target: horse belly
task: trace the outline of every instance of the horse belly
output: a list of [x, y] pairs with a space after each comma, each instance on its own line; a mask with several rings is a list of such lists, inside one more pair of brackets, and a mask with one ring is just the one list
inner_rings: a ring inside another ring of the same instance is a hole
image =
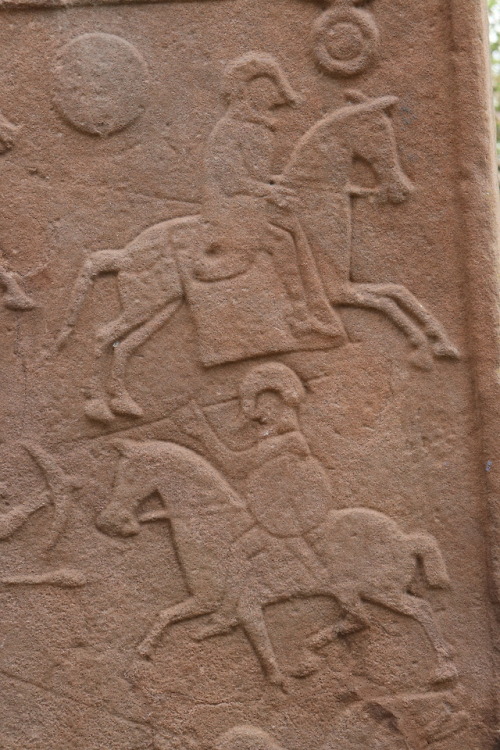
[[182, 287], [173, 258], [159, 258], [150, 267], [140, 272], [134, 271], [120, 273], [119, 281], [120, 295], [124, 307], [132, 305], [148, 310], [155, 310], [164, 306], [173, 300], [182, 296]]

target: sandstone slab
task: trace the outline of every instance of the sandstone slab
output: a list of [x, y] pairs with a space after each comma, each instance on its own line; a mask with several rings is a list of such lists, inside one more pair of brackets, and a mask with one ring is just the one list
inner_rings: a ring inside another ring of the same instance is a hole
[[317, 0], [137, 0], [0, 0], [0, 251], [0, 748], [17, 750], [441, 750], [498, 748], [498, 609], [500, 579], [498, 332], [495, 266], [497, 201], [488, 88], [486, 23], [481, 3], [468, 0]]

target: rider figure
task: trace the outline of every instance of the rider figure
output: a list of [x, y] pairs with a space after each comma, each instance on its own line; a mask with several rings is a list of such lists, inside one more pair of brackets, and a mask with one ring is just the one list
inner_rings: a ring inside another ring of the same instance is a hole
[[265, 251], [271, 254], [292, 306], [290, 325], [295, 333], [319, 332], [328, 335], [332, 333], [328, 326], [312, 315], [308, 307], [300, 268], [299, 255], [307, 256], [309, 252], [307, 241], [297, 218], [291, 210], [295, 196], [293, 191], [280, 183], [280, 177], [272, 177], [277, 121], [275, 115], [278, 108], [297, 104], [298, 98], [275, 58], [261, 53], [249, 53], [231, 63], [225, 71], [224, 88], [227, 110], [210, 135], [205, 160], [205, 174], [203, 212], [210, 225], [212, 242], [203, 258], [198, 263], [194, 273], [201, 281], [215, 281], [230, 278], [244, 272], [252, 263], [258, 252]]
[[243, 493], [248, 511], [256, 523], [233, 544], [227, 560], [227, 578], [232, 584], [226, 590], [224, 600], [203, 637], [230, 629], [234, 624], [234, 614], [238, 600], [238, 591], [251, 567], [251, 558], [260, 552], [275, 546], [284, 547], [320, 585], [329, 577], [312, 545], [310, 535], [324, 520], [330, 505], [331, 489], [326, 475], [320, 463], [311, 456], [309, 447], [298, 422], [297, 408], [305, 393], [302, 383], [295, 373], [284, 365], [273, 363], [256, 366], [243, 381], [240, 390], [240, 403], [243, 413], [258, 426], [259, 441], [253, 447], [239, 451], [231, 450], [212, 429], [198, 406], [192, 403], [190, 416], [183, 410], [183, 427], [190, 433], [202, 441], [209, 458], [230, 478], [243, 480], [244, 489]]

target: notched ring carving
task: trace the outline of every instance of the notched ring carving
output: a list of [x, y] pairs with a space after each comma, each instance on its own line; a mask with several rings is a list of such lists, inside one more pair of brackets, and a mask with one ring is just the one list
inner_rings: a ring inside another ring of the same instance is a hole
[[328, 10], [319, 17], [313, 28], [314, 52], [316, 60], [320, 67], [333, 75], [347, 77], [353, 76], [363, 72], [377, 59], [379, 46], [379, 31], [370, 13], [362, 9], [341, 7], [336, 9]]

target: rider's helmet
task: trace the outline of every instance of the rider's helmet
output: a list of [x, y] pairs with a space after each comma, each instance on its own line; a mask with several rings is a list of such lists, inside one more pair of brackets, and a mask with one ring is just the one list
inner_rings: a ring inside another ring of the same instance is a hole
[[305, 390], [301, 381], [294, 371], [281, 363], [266, 363], [253, 368], [243, 380], [240, 386], [240, 400], [242, 411], [251, 419], [256, 419], [258, 414], [257, 407], [258, 396], [267, 391], [273, 391], [278, 392], [286, 406], [297, 407], [305, 396]]
[[266, 77], [272, 80], [285, 104], [298, 104], [301, 97], [294, 91], [276, 59], [270, 55], [263, 53], [247, 53], [228, 64], [224, 72], [223, 85], [223, 93], [228, 102], [236, 101], [243, 96], [247, 83], [259, 77]]

